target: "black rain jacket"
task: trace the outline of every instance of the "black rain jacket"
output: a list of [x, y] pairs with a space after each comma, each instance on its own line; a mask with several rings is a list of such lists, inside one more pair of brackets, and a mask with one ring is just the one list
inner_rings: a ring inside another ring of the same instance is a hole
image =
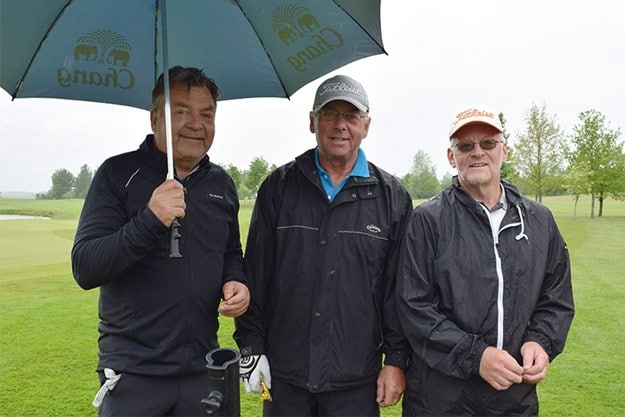
[[497, 347], [499, 333], [503, 348], [522, 364], [520, 348], [526, 341], [535, 341], [543, 347], [552, 361], [563, 349], [574, 311], [568, 250], [548, 209], [537, 203], [521, 196], [513, 186], [502, 181], [509, 205], [498, 231], [498, 242], [494, 241], [488, 217], [483, 207], [464, 191], [454, 177], [453, 184], [437, 196], [415, 208], [407, 226], [399, 260], [397, 287], [399, 316], [414, 353], [408, 380], [409, 391], [405, 400], [414, 401], [428, 409], [428, 402], [438, 410], [445, 408], [449, 413], [470, 410], [477, 415], [488, 414], [491, 406], [498, 402], [536, 407], [535, 385], [522, 384], [498, 393], [479, 377], [479, 366], [482, 353], [489, 346]]
[[224, 282], [232, 280], [244, 282], [242, 253], [237, 216], [239, 205], [233, 182], [224, 170], [205, 157], [183, 182], [185, 187], [186, 215], [180, 222], [180, 258], [169, 258], [169, 231], [146, 206], [153, 192], [166, 178], [166, 156], [155, 148], [153, 135], [149, 135], [138, 150], [110, 158], [103, 163], [96, 173], [86, 198], [77, 230], [72, 255], [73, 276], [83, 289], [100, 288], [99, 311], [99, 370], [110, 368], [117, 371], [146, 375], [182, 375], [206, 371], [205, 354], [217, 347], [218, 309]]
[[404, 223], [413, 208], [408, 194], [395, 178], [369, 163], [370, 178], [351, 177], [331, 204], [321, 184], [314, 159], [314, 150], [309, 150], [294, 161], [274, 171], [263, 183], [259, 191], [248, 236], [245, 257], [245, 269], [253, 300], [247, 313], [236, 321], [235, 338], [244, 355], [267, 353], [273, 378], [317, 392], [357, 387], [375, 381], [380, 370], [384, 352], [385, 363], [405, 368], [410, 350], [397, 320], [394, 293], [396, 272], [394, 258]]

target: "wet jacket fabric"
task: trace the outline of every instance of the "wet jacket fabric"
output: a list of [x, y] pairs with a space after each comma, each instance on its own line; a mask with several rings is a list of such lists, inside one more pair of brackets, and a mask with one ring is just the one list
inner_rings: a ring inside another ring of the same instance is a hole
[[231, 280], [244, 281], [242, 254], [237, 216], [239, 205], [233, 182], [223, 169], [204, 158], [182, 183], [185, 187], [186, 215], [181, 221], [179, 245], [182, 258], [169, 258], [169, 229], [161, 223], [147, 206], [154, 189], [164, 181], [166, 176], [166, 156], [155, 148], [153, 135], [149, 135], [138, 150], [110, 158], [103, 163], [96, 173], [84, 204], [72, 252], [73, 273], [78, 284], [85, 289], [100, 288], [99, 309], [99, 371], [105, 368], [144, 375], [183, 375], [206, 371], [205, 354], [217, 346], [217, 309], [222, 293], [223, 283]]
[[247, 313], [237, 320], [236, 340], [244, 355], [267, 353], [273, 378], [316, 392], [353, 388], [375, 381], [381, 367], [383, 352], [387, 364], [405, 367], [410, 351], [396, 316], [394, 290], [395, 265], [393, 261], [403, 225], [413, 205], [408, 194], [395, 178], [368, 162], [370, 177], [351, 177], [330, 204], [323, 188], [314, 160], [314, 150], [309, 150], [290, 163], [279, 168], [266, 179], [260, 188], [249, 232], [245, 255], [246, 277], [250, 285], [252, 301]]
[[521, 196], [513, 186], [503, 182], [508, 206], [495, 240], [484, 207], [465, 192], [454, 177], [453, 184], [436, 197], [415, 208], [407, 226], [400, 256], [397, 286], [399, 316], [414, 353], [407, 379], [409, 388], [405, 398], [412, 410], [427, 410], [442, 415], [498, 415], [497, 409], [517, 404], [517, 410], [508, 408], [504, 413], [527, 412], [531, 416], [537, 408], [535, 385], [521, 384], [499, 393], [479, 377], [479, 365], [482, 353], [488, 346], [499, 347], [507, 351], [522, 364], [520, 348], [526, 341], [535, 341], [543, 347], [552, 361], [563, 349], [574, 312], [568, 250], [550, 212], [544, 206]]

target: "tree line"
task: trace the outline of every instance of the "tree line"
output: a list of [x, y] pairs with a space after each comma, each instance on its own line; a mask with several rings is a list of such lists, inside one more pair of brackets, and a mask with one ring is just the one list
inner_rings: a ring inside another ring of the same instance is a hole
[[[599, 111], [592, 109], [579, 113], [577, 123], [568, 134], [558, 122], [556, 116], [548, 113], [545, 104], [539, 105], [534, 103], [524, 115], [525, 125], [523, 130], [517, 134], [514, 140], [510, 140], [511, 133], [506, 129], [506, 121], [503, 113], [498, 114], [504, 128], [503, 134], [508, 147], [508, 161], [502, 166], [502, 178], [518, 186], [521, 192], [541, 202], [544, 195], [573, 195], [575, 205], [575, 213], [579, 197], [583, 195], [591, 195], [591, 208], [590, 217], [602, 216], [604, 205], [607, 197], [618, 199], [625, 199], [625, 157], [620, 129], [613, 129]], [[412, 170], [400, 179], [413, 198], [421, 199], [431, 197], [439, 192], [451, 182], [451, 174], [445, 174], [440, 180], [436, 176], [434, 166], [426, 153], [418, 151], [414, 158]]]
[[[52, 186], [47, 192], [37, 194], [35, 198], [42, 199], [62, 199], [77, 198], [81, 199], [85, 198], [93, 178], [94, 172], [89, 166], [83, 165], [77, 175], [66, 169], [58, 169], [52, 174], [51, 178]], [[261, 184], [270, 172], [277, 168], [275, 164], [270, 164], [262, 157], [256, 157], [251, 161], [247, 170], [242, 170], [231, 164], [225, 166], [224, 168], [232, 178], [238, 191], [239, 198], [244, 199], [254, 199]]]
[[[511, 133], [506, 129], [506, 120], [503, 113], [499, 114], [508, 148], [508, 160], [502, 168], [502, 178], [518, 186], [522, 192], [541, 202], [544, 195], [573, 195], [576, 208], [580, 195], [591, 195], [591, 217], [601, 216], [606, 198], [610, 197], [618, 199], [625, 199], [625, 157], [620, 129], [612, 129], [601, 113], [595, 110], [582, 111], [578, 116], [578, 122], [569, 133], [565, 133], [556, 116], [548, 113], [545, 105], [533, 104], [524, 116], [525, 125], [522, 131], [518, 132], [514, 140], [510, 140]], [[434, 196], [451, 183], [452, 174], [448, 173], [438, 178], [430, 156], [419, 149], [414, 156], [411, 170], [399, 179], [414, 199], [425, 199]], [[38, 194], [37, 198], [57, 199], [85, 197], [94, 173], [87, 165], [83, 165], [76, 176], [66, 169], [59, 169], [52, 174], [52, 186], [49, 192]], [[240, 199], [254, 199], [262, 182], [277, 166], [260, 157], [255, 157], [245, 170], [230, 164], [223, 166], [235, 182]]]

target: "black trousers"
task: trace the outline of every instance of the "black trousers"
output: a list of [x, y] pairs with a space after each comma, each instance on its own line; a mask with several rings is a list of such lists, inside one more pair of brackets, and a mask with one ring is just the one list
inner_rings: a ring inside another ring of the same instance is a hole
[[312, 393], [306, 389], [289, 384], [273, 378], [271, 392], [273, 401], [264, 403], [263, 416], [268, 417], [276, 417], [280, 416], [299, 417], [309, 416], [322, 417], [330, 416], [353, 417], [379, 417], [380, 413], [376, 398], [376, 392], [377, 386], [375, 382], [352, 389], [340, 390], [317, 393]]
[[[124, 373], [113, 390], [106, 395], [98, 413], [99, 417], [136, 416], [197, 416], [206, 417], [200, 401], [208, 396], [208, 377], [206, 372], [197, 374], [180, 377], [168, 377], [146, 376]], [[102, 384], [104, 377], [100, 372], [100, 379]]]

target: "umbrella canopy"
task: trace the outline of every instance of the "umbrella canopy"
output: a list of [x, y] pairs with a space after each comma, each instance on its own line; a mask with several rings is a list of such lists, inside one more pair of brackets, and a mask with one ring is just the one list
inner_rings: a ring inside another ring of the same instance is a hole
[[[222, 100], [252, 97], [288, 97], [308, 82], [355, 60], [384, 52], [380, 27], [380, 0], [52, 0], [0, 0], [0, 86], [15, 98], [27, 97], [72, 99], [124, 105], [147, 109], [151, 108], [151, 93], [159, 74], [164, 73], [165, 101], [165, 120], [170, 121], [168, 67], [176, 65], [201, 68], [220, 88]], [[174, 178], [173, 147], [170, 128], [166, 128], [167, 136], [167, 178]], [[171, 235], [171, 257], [177, 257], [178, 222], [174, 222]]]
[[[380, 26], [380, 0], [160, 0], [0, 0], [0, 86], [14, 98], [27, 97], [65, 98], [125, 105], [146, 109], [151, 108], [151, 92], [158, 75], [164, 71], [164, 57], [170, 64], [202, 68], [220, 87], [222, 100], [250, 97], [288, 97], [305, 84], [331, 71], [356, 60], [384, 52]], [[162, 17], [166, 17], [167, 52], [163, 52]], [[160, 4], [165, 1], [167, 6], [165, 15]]]

